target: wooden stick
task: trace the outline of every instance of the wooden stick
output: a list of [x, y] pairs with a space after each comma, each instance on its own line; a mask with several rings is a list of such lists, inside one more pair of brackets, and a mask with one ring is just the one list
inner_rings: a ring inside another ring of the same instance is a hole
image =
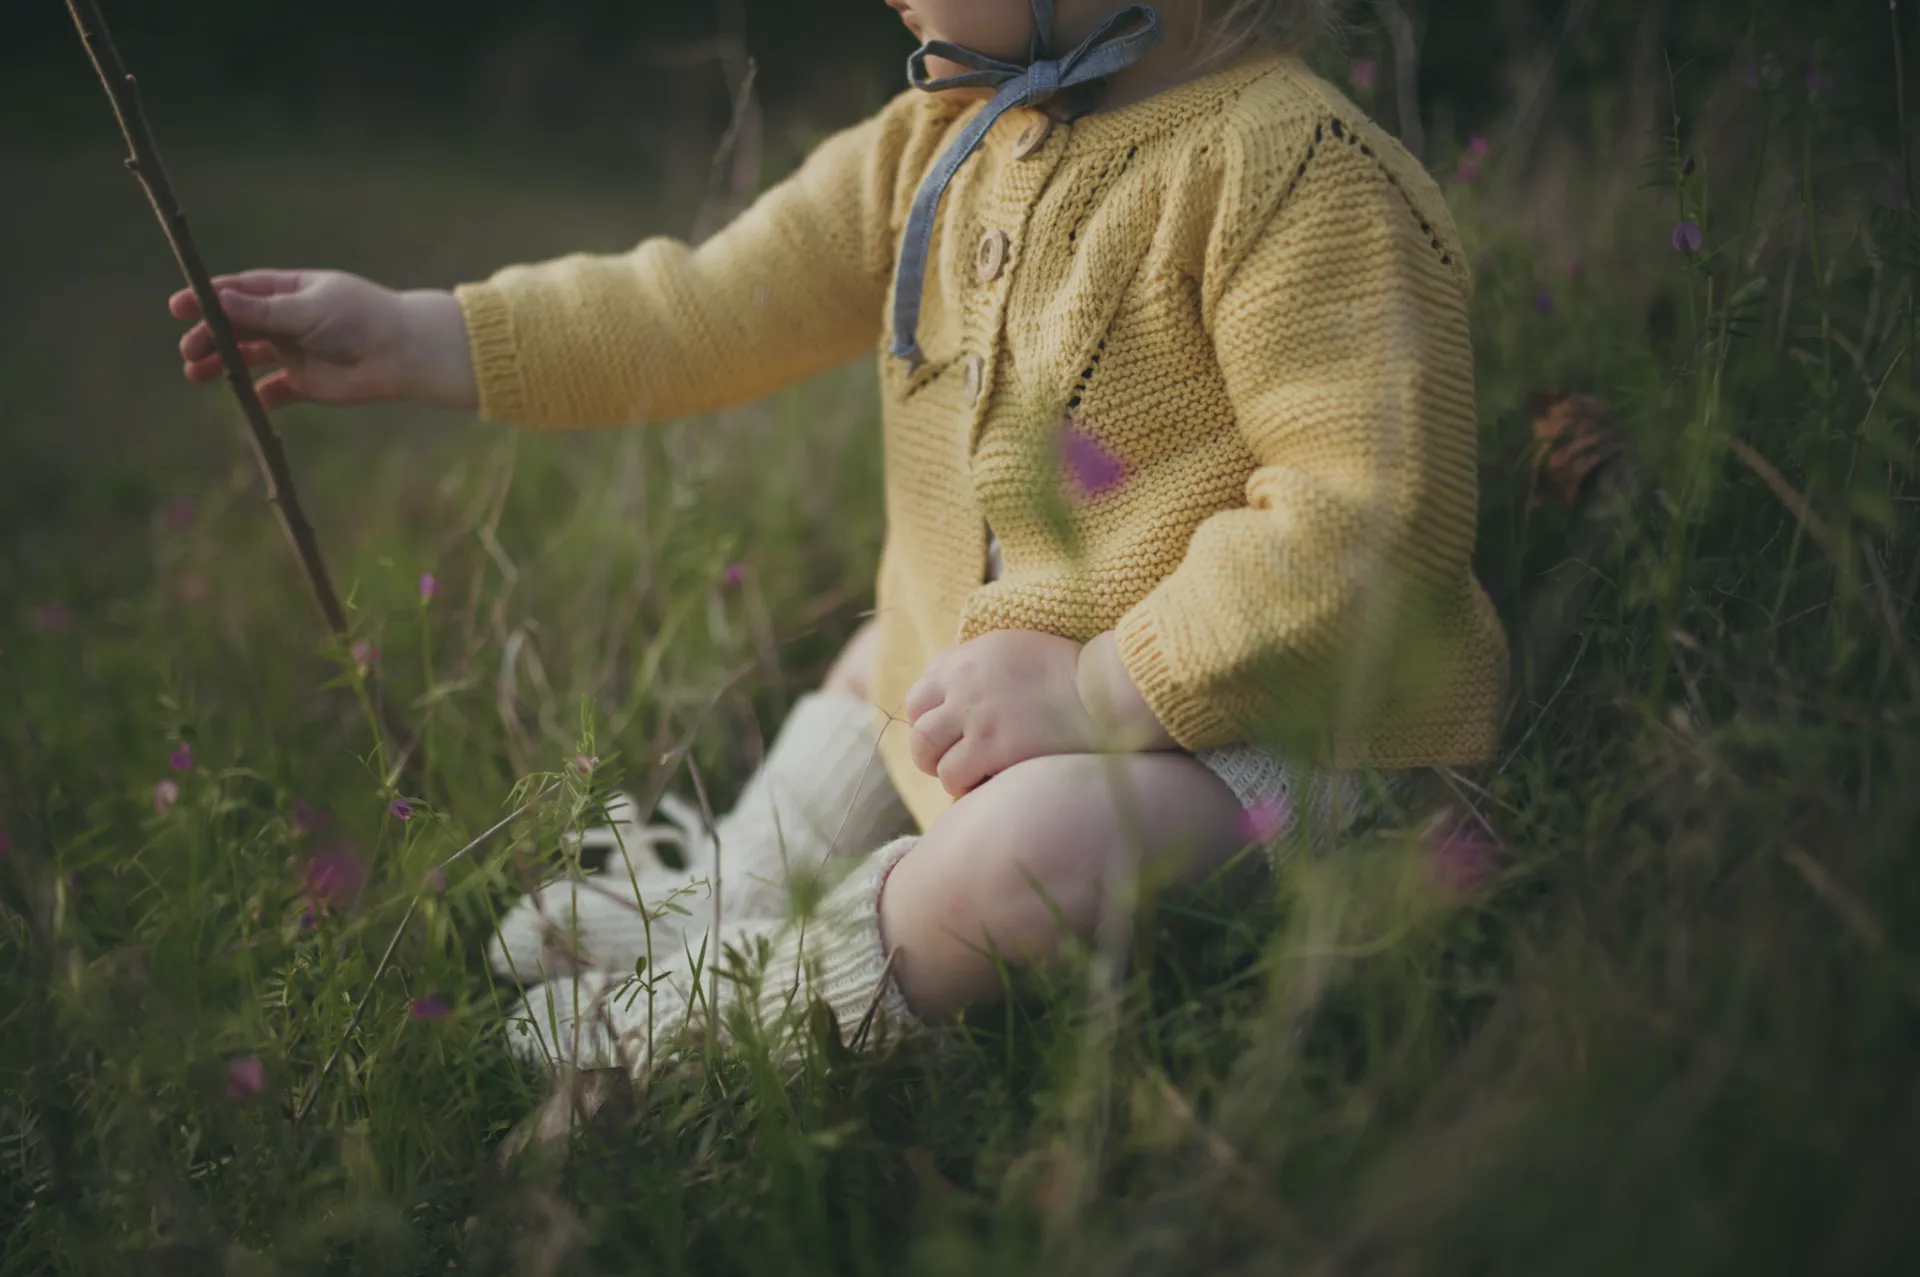
[[[196, 298], [215, 343], [231, 389], [242, 410], [247, 436], [266, 486], [266, 494], [329, 630], [344, 647], [351, 631], [314, 532], [301, 504], [282, 444], [257, 393], [230, 322], [223, 309], [175, 194], [145, 117], [135, 81], [122, 62], [95, 0], [67, 0], [67, 5], [93, 65], [107, 93], [130, 152], [124, 162], [144, 188], [179, 265]], [[405, 769], [424, 777], [424, 765], [417, 741], [391, 721], [371, 670], [364, 675], [380, 723], [401, 753], [395, 772]]]

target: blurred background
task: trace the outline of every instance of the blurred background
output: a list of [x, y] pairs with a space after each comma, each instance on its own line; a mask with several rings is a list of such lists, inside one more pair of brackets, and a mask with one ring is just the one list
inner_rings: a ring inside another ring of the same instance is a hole
[[[542, 1094], [501, 1052], [502, 1000], [477, 956], [499, 907], [550, 868], [553, 829], [522, 829], [423, 888], [427, 872], [512, 808], [516, 784], [601, 757], [594, 783], [686, 790], [679, 740], [723, 803], [868, 607], [882, 524], [874, 373], [860, 362], [754, 405], [652, 429], [541, 436], [405, 405], [275, 414], [359, 645], [328, 644], [269, 515], [227, 391], [184, 384], [164, 300], [181, 281], [59, 0], [0, 0], [0, 1274], [56, 1272], [924, 1272], [1835, 1273], [1916, 1271], [1920, 960], [1920, 562], [1913, 5], [1906, 0], [1360, 0], [1312, 62], [1436, 175], [1471, 256], [1482, 472], [1477, 569], [1524, 654], [1499, 757], [1453, 791], [1497, 838], [1496, 851], [1387, 840], [1279, 873], [1271, 898], [1166, 919], [1187, 941], [1145, 955], [1114, 1024], [1083, 1038], [1085, 982], [1050, 991], [1050, 1014], [974, 1027], [986, 1049], [827, 1070], [786, 1089], [738, 1062], [674, 1084], [564, 1180], [504, 1183], [489, 1170], [502, 1133]], [[196, 0], [102, 0], [209, 266], [340, 267], [398, 287], [447, 286], [509, 263], [710, 231], [837, 129], [900, 92], [909, 40], [882, 0]], [[431, 773], [397, 824], [355, 669], [378, 666], [392, 706], [428, 739]], [[313, 900], [312, 866], [367, 868], [352, 908]], [[284, 1114], [333, 1051], [342, 1056], [304, 1127]], [[1467, 856], [1466, 889], [1428, 871]]]
[[[699, 233], [792, 165], [822, 133], [858, 119], [900, 88], [910, 40], [880, 0], [645, 0], [556, 0], [533, 7], [496, 0], [342, 0], [264, 4], [105, 6], [213, 269], [272, 263], [340, 266], [398, 286], [447, 285], [505, 264], [575, 249], [618, 250], [651, 233]], [[1751, 135], [1755, 117], [1713, 91], [1763, 72], [1774, 82], [1814, 76], [1868, 148], [1886, 148], [1898, 123], [1870, 66], [1887, 15], [1871, 0], [1819, 7], [1741, 0], [1501, 0], [1465, 6], [1402, 0], [1348, 5], [1346, 33], [1318, 50], [1318, 65], [1437, 170], [1450, 173], [1474, 136], [1495, 144], [1473, 198], [1547, 262], [1591, 258], [1658, 284], [1645, 255], [1615, 243], [1623, 214], [1656, 222], [1674, 211], [1645, 186], [1643, 166], [1680, 101], [1715, 113], [1689, 122], [1728, 156]], [[158, 307], [174, 271], [138, 190], [117, 167], [120, 142], [61, 3], [19, 0], [0, 8], [0, 261], [8, 302], [0, 316], [0, 418], [7, 422], [6, 509], [85, 499], [49, 441], [112, 437], [116, 446], [87, 460], [90, 476], [135, 460], [120, 478], [138, 488], [164, 466], [198, 453], [206, 432], [171, 429], [180, 414], [207, 402], [168, 377], [172, 329]], [[753, 96], [725, 174], [713, 162], [751, 64]]]

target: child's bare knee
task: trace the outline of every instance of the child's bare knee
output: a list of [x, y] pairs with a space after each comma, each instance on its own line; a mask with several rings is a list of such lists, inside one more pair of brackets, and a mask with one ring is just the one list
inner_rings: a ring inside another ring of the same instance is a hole
[[1119, 831], [1097, 756], [1052, 756], [1023, 763], [998, 776], [976, 796], [981, 800], [968, 822], [980, 831], [974, 841], [982, 910], [987, 917], [1012, 920], [1035, 930], [1044, 930], [1041, 919], [1083, 934], [1094, 926], [1120, 857]]

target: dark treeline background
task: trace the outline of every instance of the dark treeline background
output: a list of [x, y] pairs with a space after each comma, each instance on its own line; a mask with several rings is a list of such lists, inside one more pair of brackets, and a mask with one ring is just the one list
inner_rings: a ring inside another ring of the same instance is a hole
[[[172, 112], [216, 116], [236, 109], [287, 123], [365, 122], [569, 140], [590, 146], [630, 140], [663, 117], [694, 127], [724, 120], [729, 105], [721, 51], [740, 47], [759, 64], [759, 91], [767, 109], [843, 121], [899, 87], [910, 39], [880, 0], [558, 0], [532, 5], [516, 0], [216, 0], [166, 5], [109, 0], [103, 6], [152, 102]], [[1768, 0], [1648, 0], [1622, 4], [1583, 0], [1489, 0], [1482, 4], [1401, 0], [1418, 38], [1421, 128], [1437, 160], [1468, 133], [1526, 100], [1545, 53], [1559, 92], [1572, 95], [1618, 83], [1653, 41], [1666, 62], [1690, 76], [1706, 78], [1774, 49], [1791, 62], [1821, 55], [1798, 29], [1815, 18], [1830, 33], [1835, 14]], [[85, 69], [61, 0], [11, 0], [0, 6], [0, 90], [13, 85], [9, 101], [52, 105], [47, 86], [86, 89]], [[1392, 47], [1381, 16], [1395, 5], [1349, 3], [1346, 36], [1322, 53], [1331, 62], [1368, 54], [1382, 59], [1376, 107], [1389, 123], [1394, 115]], [[1839, 0], [1866, 25], [1885, 25], [1885, 5], [1877, 0]], [[35, 131], [63, 128], [52, 109], [33, 109]]]

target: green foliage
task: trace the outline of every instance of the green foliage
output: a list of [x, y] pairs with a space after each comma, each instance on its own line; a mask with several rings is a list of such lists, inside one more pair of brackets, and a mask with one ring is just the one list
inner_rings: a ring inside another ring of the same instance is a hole
[[[1834, 57], [1876, 77], [1830, 90], [1677, 74], [1643, 193], [1582, 247], [1577, 277], [1533, 251], [1484, 174], [1452, 191], [1474, 251], [1484, 471], [1480, 568], [1514, 634], [1534, 637], [1500, 758], [1451, 782], [1511, 849], [1492, 884], [1463, 896], [1435, 889], [1431, 850], [1396, 826], [1284, 867], [1255, 901], [1222, 888], [1153, 905], [1122, 977], [1082, 954], [938, 1044], [851, 1057], [823, 1024], [796, 1079], [745, 1047], [657, 1079], [627, 1114], [583, 1135], [566, 1163], [494, 1164], [500, 1139], [545, 1093], [503, 1050], [500, 989], [478, 956], [497, 911], [541, 871], [590, 798], [573, 757], [597, 756], [593, 785], [682, 783], [678, 741], [723, 802], [792, 698], [818, 675], [866, 605], [881, 521], [871, 376], [850, 370], [722, 418], [591, 437], [353, 430], [320, 413], [287, 414], [317, 514], [394, 703], [426, 732], [430, 773], [399, 822], [348, 653], [318, 650], [310, 610], [243, 472], [224, 484], [202, 467], [94, 472], [47, 417], [0, 446], [21, 498], [5, 518], [0, 680], [0, 1272], [1132, 1272], [1243, 1270], [1406, 1273], [1887, 1272], [1914, 1253], [1920, 988], [1915, 616], [1915, 222], [1881, 117], [1892, 74], [1866, 36]], [[1529, 501], [1529, 395], [1553, 386], [1604, 395], [1630, 444], [1636, 481], [1577, 513]], [[560, 791], [437, 883], [428, 872], [557, 777]], [[365, 884], [316, 906], [310, 864], [351, 848]], [[439, 236], [423, 210], [380, 206], [383, 234]], [[225, 408], [140, 389], [212, 435]], [[192, 511], [166, 503], [175, 473], [197, 475]], [[1671, 246], [1681, 219], [1704, 228], [1698, 253]], [[291, 1113], [338, 1047], [310, 1115]], [[450, 1004], [443, 1020], [408, 1013], [428, 993]], [[372, 977], [411, 904], [394, 961]], [[1538, 621], [1567, 607], [1564, 642]]]

